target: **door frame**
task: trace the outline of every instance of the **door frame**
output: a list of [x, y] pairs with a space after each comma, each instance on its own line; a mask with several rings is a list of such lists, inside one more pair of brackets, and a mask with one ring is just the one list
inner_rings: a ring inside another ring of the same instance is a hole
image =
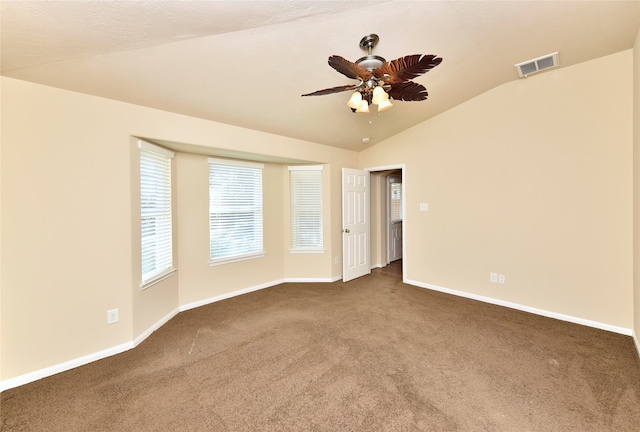
[[[406, 234], [407, 224], [406, 199], [406, 164], [402, 163], [403, 164], [397, 164], [364, 168], [364, 170], [370, 173], [392, 170], [401, 170], [402, 186], [402, 194], [403, 198], [402, 203], [403, 220], [402, 231], [402, 236], [403, 240], [402, 245], [402, 253], [403, 257], [402, 262], [403, 283], [406, 281], [406, 260], [407, 256], [406, 249], [407, 238]], [[384, 224], [384, 228], [379, 228], [384, 230], [383, 235], [388, 238], [388, 214], [387, 219]], [[370, 204], [371, 200], [369, 200]], [[386, 197], [386, 190], [385, 195]]]

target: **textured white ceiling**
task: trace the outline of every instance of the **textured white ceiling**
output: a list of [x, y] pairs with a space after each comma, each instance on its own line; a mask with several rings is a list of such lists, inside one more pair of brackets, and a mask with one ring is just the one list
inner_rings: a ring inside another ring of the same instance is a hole
[[[559, 50], [561, 67], [631, 48], [640, 25], [640, 0], [623, 1], [203, 1], [1, 1], [0, 6], [0, 27], [1, 69], [3, 75], [90, 94], [347, 149], [363, 149], [503, 83], [519, 79], [512, 65]], [[357, 43], [367, 33], [378, 33], [380, 42], [373, 52], [390, 60], [409, 54], [437, 54], [445, 59], [441, 65], [415, 80], [428, 88], [430, 98], [422, 102], [395, 102], [393, 108], [381, 114], [353, 114], [346, 105], [349, 93], [301, 98], [303, 93], [353, 82], [327, 66], [327, 58], [334, 53], [354, 61], [364, 54]], [[361, 139], [370, 136], [370, 143], [364, 146]]]

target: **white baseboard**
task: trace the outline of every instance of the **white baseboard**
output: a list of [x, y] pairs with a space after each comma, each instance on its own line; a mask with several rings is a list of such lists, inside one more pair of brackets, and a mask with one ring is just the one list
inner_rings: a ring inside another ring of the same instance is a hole
[[136, 337], [133, 341], [124, 343], [117, 346], [71, 360], [26, 374], [0, 382], [0, 392], [16, 387], [72, 369], [124, 352], [135, 347], [151, 335], [155, 331], [161, 327], [181, 311], [177, 308]]
[[187, 304], [175, 309], [162, 318], [138, 336], [132, 341], [110, 348], [74, 359], [39, 370], [2, 381], [0, 381], [0, 392], [16, 387], [84, 365], [114, 355], [119, 354], [135, 347], [147, 338], [155, 331], [161, 327], [180, 312], [221, 300], [265, 288], [280, 284], [284, 281], [281, 280], [236, 291], [198, 302]]
[[124, 352], [135, 347], [133, 342], [127, 342], [114, 347], [103, 350], [71, 360], [55, 365], [29, 373], [6, 380], [0, 382], [0, 392], [16, 387], [50, 376], [108, 357]]
[[16, 387], [84, 365], [114, 355], [119, 354], [130, 349], [134, 348], [174, 317], [180, 312], [195, 308], [244, 294], [267, 288], [287, 282], [334, 282], [341, 279], [341, 276], [334, 278], [294, 278], [278, 280], [231, 292], [200, 301], [187, 304], [179, 307], [170, 312], [138, 336], [132, 341], [124, 343], [114, 347], [103, 350], [55, 365], [6, 380], [0, 382], [0, 392]]
[[640, 342], [638, 338], [638, 336], [634, 331], [632, 335], [635, 345], [639, 357], [640, 359]]
[[[484, 302], [527, 312], [542, 316], [583, 325], [629, 336], [632, 336], [632, 329], [615, 326], [608, 324], [562, 314], [544, 310], [506, 301], [447, 288], [406, 279], [402, 282], [412, 285], [428, 289]], [[638, 349], [638, 342], [636, 338], [636, 346]]]
[[[309, 278], [291, 278], [279, 280], [231, 292], [200, 301], [187, 304], [173, 310], [133, 340], [119, 345], [39, 370], [6, 380], [0, 382], [0, 392], [66, 371], [131, 349], [138, 345], [180, 312], [195, 308], [237, 296], [267, 288], [287, 282], [333, 282], [341, 280], [342, 276], [337, 277], [313, 279]], [[636, 334], [632, 330], [552, 312], [478, 295], [468, 293], [434, 285], [405, 279], [404, 283], [428, 289], [498, 305], [536, 314], [618, 333], [632, 336], [637, 350], [640, 357], [640, 343]]]
[[278, 285], [285, 282], [285, 279], [279, 280], [262, 284], [247, 288], [242, 289], [216, 296], [212, 297], [208, 299], [190, 303], [180, 306], [180, 312], [184, 311], [220, 301], [237, 296], [256, 291]]
[[334, 282], [337, 280], [341, 279], [341, 277], [337, 278], [339, 279], [329, 278], [285, 278], [284, 281], [286, 283], [329, 283]]
[[158, 321], [134, 339], [134, 347], [138, 345], [166, 323], [180, 312], [180, 308], [176, 308], [164, 317]]
[[180, 311], [184, 311], [206, 305], [230, 298], [278, 285], [284, 283], [331, 283], [342, 279], [342, 275], [334, 278], [286, 278], [250, 287], [213, 297], [203, 300], [180, 306]]

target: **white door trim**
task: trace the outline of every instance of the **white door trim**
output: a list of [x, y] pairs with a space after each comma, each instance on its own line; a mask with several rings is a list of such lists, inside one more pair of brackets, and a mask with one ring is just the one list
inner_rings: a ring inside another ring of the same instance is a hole
[[407, 258], [406, 249], [407, 240], [406, 231], [408, 222], [406, 208], [407, 197], [406, 190], [406, 164], [402, 163], [403, 164], [398, 164], [383, 166], [364, 168], [365, 171], [371, 172], [391, 170], [398, 169], [402, 170], [402, 194], [403, 198], [402, 205], [403, 220], [402, 233], [403, 240], [402, 247], [402, 253], [403, 257], [402, 262], [403, 283], [407, 281], [406, 272], [406, 256]]

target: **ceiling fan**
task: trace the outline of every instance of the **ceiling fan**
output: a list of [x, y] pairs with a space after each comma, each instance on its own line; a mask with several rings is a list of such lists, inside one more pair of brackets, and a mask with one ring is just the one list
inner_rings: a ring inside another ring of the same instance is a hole
[[355, 90], [347, 104], [354, 112], [369, 112], [369, 105], [374, 104], [378, 106], [379, 113], [393, 106], [388, 99], [407, 101], [421, 101], [427, 99], [428, 93], [423, 85], [410, 81], [414, 78], [427, 72], [442, 62], [442, 58], [435, 55], [426, 55], [420, 54], [408, 55], [388, 62], [383, 58], [372, 54], [372, 50], [377, 44], [380, 38], [375, 34], [370, 34], [362, 37], [359, 46], [369, 54], [359, 59], [354, 63], [338, 55], [329, 56], [328, 64], [337, 71], [350, 78], [359, 80], [359, 83], [334, 87], [316, 91], [301, 96], [318, 96], [353, 90]]

